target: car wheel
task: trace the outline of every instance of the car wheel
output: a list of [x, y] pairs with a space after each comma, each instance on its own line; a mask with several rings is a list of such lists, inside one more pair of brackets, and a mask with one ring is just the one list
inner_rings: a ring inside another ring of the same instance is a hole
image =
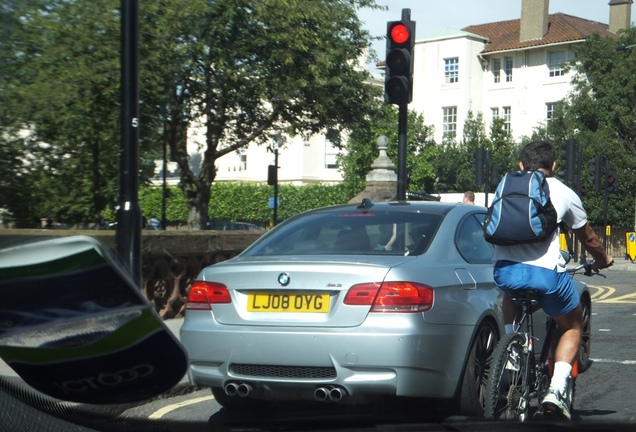
[[228, 396], [222, 388], [218, 387], [212, 387], [211, 391], [214, 398], [221, 406], [229, 410], [256, 410], [266, 408], [270, 402], [246, 397], [232, 396]]
[[582, 329], [581, 340], [578, 355], [579, 372], [582, 372], [589, 368], [590, 362], [591, 336], [591, 303], [588, 296], [584, 295], [581, 300], [582, 310]]
[[499, 340], [498, 332], [494, 324], [490, 322], [486, 322], [482, 324], [477, 332], [470, 349], [464, 372], [460, 394], [458, 400], [460, 414], [465, 415], [482, 417], [484, 413], [486, 390], [490, 368], [492, 363], [494, 351]]

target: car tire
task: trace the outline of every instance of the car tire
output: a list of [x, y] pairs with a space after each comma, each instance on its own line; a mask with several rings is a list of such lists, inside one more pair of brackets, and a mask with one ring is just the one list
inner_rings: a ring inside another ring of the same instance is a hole
[[582, 327], [581, 340], [578, 355], [578, 364], [579, 372], [583, 372], [589, 368], [590, 364], [591, 334], [591, 302], [589, 296], [584, 295], [581, 299], [582, 311]]
[[486, 393], [486, 387], [495, 349], [499, 340], [499, 335], [494, 323], [486, 321], [479, 328], [475, 336], [470, 349], [464, 371], [460, 393], [457, 399], [459, 414], [469, 416], [483, 417], [484, 413]]

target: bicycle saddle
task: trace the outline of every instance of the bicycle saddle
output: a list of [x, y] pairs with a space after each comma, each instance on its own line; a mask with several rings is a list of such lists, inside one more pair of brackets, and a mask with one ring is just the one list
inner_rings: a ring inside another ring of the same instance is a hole
[[543, 295], [541, 291], [534, 289], [522, 289], [510, 291], [510, 295], [513, 301], [517, 302], [524, 301], [538, 301]]

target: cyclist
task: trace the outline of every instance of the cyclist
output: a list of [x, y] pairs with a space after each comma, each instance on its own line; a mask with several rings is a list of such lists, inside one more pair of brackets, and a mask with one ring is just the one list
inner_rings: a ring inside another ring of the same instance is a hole
[[[571, 420], [570, 408], [567, 403], [566, 390], [569, 377], [579, 349], [582, 330], [582, 314], [579, 296], [565, 267], [565, 261], [560, 252], [559, 232], [558, 228], [548, 240], [536, 243], [510, 246], [495, 246], [494, 261], [494, 280], [498, 287], [504, 291], [503, 310], [506, 333], [512, 332], [515, 317], [522, 309], [511, 300], [510, 292], [519, 289], [536, 289], [544, 292], [539, 302], [544, 311], [557, 323], [562, 332], [556, 351], [554, 371], [549, 390], [541, 403], [545, 411], [558, 413]], [[594, 271], [609, 267], [614, 262], [611, 256], [606, 255], [601, 242], [587, 222], [587, 216], [580, 199], [576, 193], [555, 178], [549, 177], [556, 167], [553, 145], [544, 141], [535, 141], [528, 144], [522, 149], [519, 166], [522, 171], [541, 170], [546, 176], [550, 191], [550, 199], [557, 212], [559, 221], [564, 221], [572, 230], [595, 261], [592, 266]]]

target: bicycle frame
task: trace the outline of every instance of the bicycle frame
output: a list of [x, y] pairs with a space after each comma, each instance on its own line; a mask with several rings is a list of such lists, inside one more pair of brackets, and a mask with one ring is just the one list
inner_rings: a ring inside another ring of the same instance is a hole
[[526, 324], [526, 340], [524, 346], [524, 350], [526, 354], [525, 361], [524, 375], [522, 378], [522, 385], [524, 392], [521, 396], [519, 403], [518, 409], [521, 416], [525, 416], [529, 403], [532, 397], [532, 393], [537, 391], [536, 382], [538, 369], [536, 367], [536, 361], [534, 349], [534, 330], [533, 315], [534, 309], [538, 308], [536, 301], [527, 299], [517, 301], [521, 303], [522, 309], [522, 313], [520, 321], [514, 324], [514, 331], [518, 333], [524, 333], [520, 331], [524, 323]]
[[[533, 313], [540, 308], [536, 300], [523, 299], [518, 300], [522, 307], [522, 314], [519, 322], [514, 324], [514, 330], [518, 333], [525, 333], [520, 331], [524, 323], [526, 324], [526, 342], [524, 348], [526, 352], [526, 364], [525, 373], [523, 377], [523, 385], [524, 391], [519, 406], [519, 411], [523, 414], [527, 409], [530, 401], [534, 396], [541, 400], [548, 390], [554, 368], [556, 349], [559, 338], [558, 327], [555, 321], [548, 317], [548, 328], [546, 332], [546, 336], [542, 346], [541, 355], [537, 364], [534, 347], [535, 341], [534, 330]], [[571, 374], [572, 378], [576, 379], [578, 372], [578, 362], [575, 360]]]

